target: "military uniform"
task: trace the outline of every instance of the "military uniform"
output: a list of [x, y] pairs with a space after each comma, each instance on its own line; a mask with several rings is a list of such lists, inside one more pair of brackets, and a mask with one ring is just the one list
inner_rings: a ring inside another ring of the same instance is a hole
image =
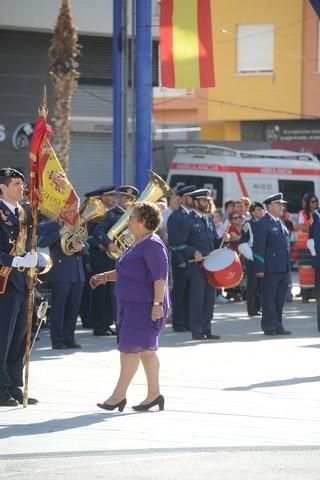
[[309, 247], [312, 255], [313, 265], [315, 269], [315, 292], [317, 308], [317, 327], [320, 332], [320, 210], [318, 210], [313, 213], [312, 217], [312, 221], [310, 227], [308, 246], [310, 245], [309, 242], [311, 239], [312, 243], [312, 248]]
[[[181, 242], [177, 249], [183, 254], [185, 260], [189, 262], [188, 268], [189, 288], [189, 310], [190, 326], [193, 339], [197, 339], [201, 340], [213, 338], [217, 339], [220, 337], [211, 334], [211, 322], [213, 314], [215, 299], [215, 288], [209, 284], [201, 265], [192, 261], [196, 250], [204, 256], [208, 255], [209, 253], [219, 246], [219, 238], [216, 231], [211, 217], [194, 210], [192, 210], [187, 219], [182, 225], [180, 238]], [[194, 191], [191, 195], [194, 200], [203, 199], [211, 199], [210, 192], [206, 189], [202, 189]]]
[[[282, 313], [287, 294], [290, 281], [290, 267], [289, 236], [288, 231], [282, 221], [274, 217], [270, 213], [266, 213], [256, 226], [253, 243], [253, 256], [254, 266], [256, 273], [264, 273], [262, 280], [262, 316], [261, 325], [262, 329], [266, 335], [288, 334], [289, 332], [284, 329], [282, 322]], [[269, 197], [263, 202], [267, 205], [272, 202], [279, 203], [284, 203], [282, 199], [282, 194], [278, 193]]]
[[[119, 205], [117, 205], [106, 213], [105, 218], [99, 223], [95, 227], [90, 238], [90, 258], [93, 274], [96, 274], [115, 269], [115, 261], [108, 256], [106, 252], [111, 241], [107, 234], [110, 229], [121, 217], [126, 211]], [[94, 335], [105, 335], [112, 334], [112, 330], [110, 330], [110, 326], [115, 323], [116, 317], [116, 304], [113, 292], [114, 287], [113, 283], [109, 282], [104, 285], [100, 285], [92, 291], [92, 319]], [[118, 194], [129, 195], [134, 199], [139, 193], [135, 187], [125, 185], [117, 189]]]
[[[188, 301], [189, 295], [188, 268], [188, 262], [185, 260], [183, 252], [180, 248], [181, 241], [180, 237], [183, 224], [187, 219], [190, 213], [190, 209], [187, 209], [184, 205], [180, 205], [177, 209], [172, 212], [168, 219], [167, 223], [168, 243], [170, 250], [170, 255], [173, 284], [171, 292], [172, 308], [172, 326], [174, 331], [184, 331], [190, 329]], [[178, 197], [189, 194], [197, 188], [193, 185], [180, 188], [177, 192]]]
[[[21, 207], [17, 207], [15, 213], [15, 205], [10, 204], [2, 199], [0, 203], [0, 308], [1, 315], [0, 328], [0, 406], [14, 406], [22, 402], [22, 392], [19, 387], [23, 386], [23, 360], [25, 349], [26, 319], [28, 288], [28, 278], [26, 268], [17, 264], [17, 260], [25, 257], [25, 251], [30, 249], [32, 220]], [[0, 169], [0, 177], [8, 179], [25, 179], [21, 173], [11, 168]], [[36, 403], [35, 399], [29, 399], [29, 403]]]
[[253, 244], [254, 234], [258, 221], [252, 218], [245, 222], [242, 228], [241, 235], [239, 242], [239, 252], [242, 253], [245, 258], [246, 286], [246, 297], [247, 311], [249, 316], [255, 316], [260, 312], [261, 302], [260, 279], [256, 275], [254, 268], [253, 256], [252, 252]]
[[67, 255], [62, 251], [60, 242], [61, 238], [60, 230], [61, 226], [56, 222], [50, 221], [38, 225], [38, 244], [40, 248], [49, 247], [50, 251], [50, 256], [53, 262], [51, 270], [47, 273], [46, 280], [50, 283], [52, 290], [50, 316], [50, 335], [53, 349], [76, 348], [80, 348], [74, 337], [76, 323], [80, 308], [82, 292], [85, 280], [85, 275], [82, 257], [85, 251], [75, 253], [71, 255]]
[[[82, 324], [84, 328], [93, 328], [92, 315], [92, 290], [89, 284], [90, 279], [92, 275], [92, 271], [90, 255], [90, 239], [93, 231], [99, 222], [93, 220], [87, 223], [88, 237], [89, 240], [87, 241], [88, 251], [83, 257], [84, 268], [86, 277], [83, 291], [82, 296], [81, 304], [79, 313], [81, 318]], [[98, 188], [92, 191], [88, 192], [84, 195], [87, 199], [94, 197], [100, 197], [103, 195], [114, 195], [116, 190], [114, 185], [103, 185]]]

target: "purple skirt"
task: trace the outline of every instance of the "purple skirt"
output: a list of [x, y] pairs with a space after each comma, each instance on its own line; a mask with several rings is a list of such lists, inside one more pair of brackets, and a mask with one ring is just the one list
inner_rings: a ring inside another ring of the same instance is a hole
[[147, 350], [157, 350], [159, 345], [159, 336], [161, 331], [165, 324], [166, 312], [164, 312], [164, 317], [155, 321], [152, 321], [151, 316], [152, 304], [147, 303], [130, 302], [118, 300], [117, 305], [117, 321], [119, 336], [119, 347], [120, 352], [132, 353], [136, 353]]

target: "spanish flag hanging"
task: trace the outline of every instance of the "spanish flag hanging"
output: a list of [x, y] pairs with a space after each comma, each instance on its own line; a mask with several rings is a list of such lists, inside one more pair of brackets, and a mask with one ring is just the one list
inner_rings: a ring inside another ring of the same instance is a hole
[[32, 205], [36, 204], [42, 213], [52, 219], [60, 220], [69, 225], [74, 226], [79, 220], [79, 210], [80, 200], [66, 176], [62, 167], [49, 140], [52, 132], [43, 116], [39, 116], [35, 123], [29, 155], [30, 159], [30, 193]]
[[211, 11], [211, 6], [212, 0], [161, 0], [160, 9], [160, 46], [161, 74], [162, 86], [172, 88], [207, 88], [215, 86], [213, 52], [212, 18]]

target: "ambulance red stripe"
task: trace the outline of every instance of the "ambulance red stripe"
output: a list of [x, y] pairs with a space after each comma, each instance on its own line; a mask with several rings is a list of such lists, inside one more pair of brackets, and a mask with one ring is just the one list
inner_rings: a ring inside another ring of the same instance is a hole
[[173, 162], [170, 168], [173, 170], [186, 170], [201, 171], [226, 172], [230, 172], [238, 174], [253, 173], [258, 174], [275, 175], [273, 174], [282, 175], [297, 175], [320, 176], [320, 170], [314, 169], [289, 168], [279, 167], [260, 167], [238, 166], [214, 165], [210, 164], [188, 163], [181, 163]]

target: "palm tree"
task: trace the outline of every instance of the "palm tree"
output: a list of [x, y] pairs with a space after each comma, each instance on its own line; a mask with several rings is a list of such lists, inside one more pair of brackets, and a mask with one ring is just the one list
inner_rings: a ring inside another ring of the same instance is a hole
[[55, 100], [55, 105], [53, 111], [53, 122], [55, 133], [54, 147], [58, 158], [66, 172], [68, 169], [68, 162], [70, 142], [70, 127], [69, 120], [71, 112], [71, 99], [79, 77], [78, 66], [76, 59], [80, 52], [80, 47], [78, 43], [78, 37], [76, 29], [73, 23], [71, 7], [71, 0], [62, 0], [60, 11], [58, 16], [53, 35], [51, 46], [49, 50], [49, 70], [53, 81], [53, 85]]

